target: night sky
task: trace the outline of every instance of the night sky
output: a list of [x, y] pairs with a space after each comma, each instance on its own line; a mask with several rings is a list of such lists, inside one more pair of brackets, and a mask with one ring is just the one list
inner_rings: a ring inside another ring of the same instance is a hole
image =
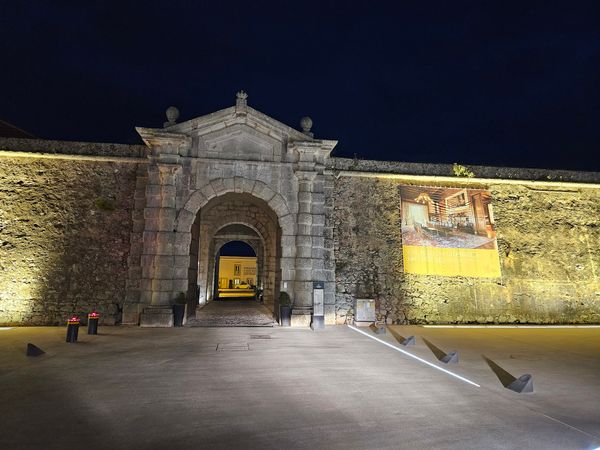
[[243, 89], [249, 93], [249, 105], [295, 128], [304, 114], [313, 117], [315, 137], [340, 140], [332, 155], [370, 159], [592, 170], [600, 170], [600, 86], [600, 1], [457, 1], [333, 2], [281, 1], [275, 2], [177, 1], [145, 2], [29, 1], [0, 0], [0, 52], [2, 56], [0, 117], [40, 137], [54, 139], [133, 143], [141, 142], [133, 126], [161, 127], [165, 109], [172, 104], [181, 110], [180, 122], [234, 105], [236, 91]]

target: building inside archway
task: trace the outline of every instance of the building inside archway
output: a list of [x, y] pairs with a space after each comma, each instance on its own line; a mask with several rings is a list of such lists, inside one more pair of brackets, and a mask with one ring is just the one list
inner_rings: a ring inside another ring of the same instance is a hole
[[[248, 243], [238, 240], [233, 240], [223, 245], [216, 256], [215, 267], [215, 276], [214, 299], [219, 300], [232, 298], [241, 299], [254, 299], [257, 293], [257, 258], [256, 253], [252, 247]], [[233, 225], [228, 228], [239, 228], [240, 226]]]

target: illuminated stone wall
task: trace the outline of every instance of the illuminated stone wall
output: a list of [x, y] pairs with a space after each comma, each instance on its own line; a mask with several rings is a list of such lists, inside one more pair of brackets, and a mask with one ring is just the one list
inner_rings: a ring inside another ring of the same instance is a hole
[[[600, 323], [600, 188], [574, 187], [567, 183], [546, 184], [493, 182], [485, 185], [492, 192], [502, 276], [496, 279], [415, 275], [403, 273], [402, 242], [400, 227], [398, 186], [403, 183], [424, 184], [417, 179], [405, 180], [352, 176], [352, 169], [359, 171], [398, 171], [398, 163], [354, 162], [346, 160], [337, 163], [337, 176], [334, 194], [335, 206], [333, 215], [336, 268], [336, 295], [337, 323], [343, 323], [352, 319], [354, 298], [375, 298], [379, 318], [393, 323]], [[546, 180], [552, 177], [581, 178], [591, 182], [591, 174], [539, 172], [534, 177]], [[455, 186], [482, 186], [457, 177]], [[412, 165], [411, 169], [423, 174], [433, 166]], [[512, 169], [515, 176], [532, 176], [525, 170]], [[433, 173], [440, 174], [440, 167]]]
[[[378, 317], [392, 323], [600, 323], [600, 173], [481, 167], [473, 168], [477, 179], [454, 178], [451, 165], [378, 162], [325, 157], [324, 163], [314, 167], [322, 178], [313, 186], [308, 183], [297, 197], [304, 199], [306, 214], [296, 221], [297, 203], [291, 202], [293, 213], [282, 222], [290, 232], [282, 237], [283, 280], [295, 280], [294, 264], [312, 260], [318, 269], [303, 273], [304, 278], [326, 280], [325, 312], [327, 323], [352, 321], [354, 298], [376, 298]], [[84, 314], [96, 308], [102, 315], [103, 323], [118, 323], [124, 303], [139, 301], [144, 275], [143, 257], [145, 224], [154, 217], [146, 205], [149, 193], [147, 146], [28, 140], [0, 140], [0, 325], [25, 324], [62, 324], [70, 313]], [[404, 274], [403, 267], [399, 185], [404, 184], [488, 189], [492, 195], [502, 277], [498, 278], [448, 277]], [[246, 161], [220, 154], [197, 171], [194, 187], [211, 180], [205, 195], [245, 192], [242, 174], [271, 178], [272, 162]], [[288, 173], [277, 175], [267, 198], [261, 183], [251, 181], [251, 191], [268, 199], [295, 192], [290, 186], [292, 161]], [[311, 290], [298, 288], [297, 305], [308, 305], [312, 297]], [[295, 239], [296, 228], [315, 233], [316, 239]], [[178, 178], [176, 192], [189, 189], [187, 176]], [[283, 206], [271, 200], [275, 212]], [[172, 199], [177, 207], [185, 196]], [[146, 248], [155, 245], [146, 235]], [[335, 270], [335, 295], [331, 292]], [[186, 214], [193, 220], [195, 213], [190, 210]], [[294, 259], [296, 251], [306, 255]], [[312, 283], [303, 279], [298, 286]]]
[[[120, 320], [119, 310], [124, 297], [128, 272], [128, 262], [137, 167], [136, 158], [129, 162], [123, 158], [120, 162], [88, 157], [27, 155], [2, 152], [0, 158], [0, 325], [23, 324], [63, 324], [71, 313], [84, 314], [96, 308], [102, 315], [102, 322], [110, 324]], [[65, 149], [74, 153], [81, 149], [72, 143]], [[88, 152], [98, 153], [97, 147]]]

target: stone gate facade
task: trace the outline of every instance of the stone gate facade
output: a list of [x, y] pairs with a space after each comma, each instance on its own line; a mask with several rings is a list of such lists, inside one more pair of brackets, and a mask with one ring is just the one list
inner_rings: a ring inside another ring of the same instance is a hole
[[265, 301], [277, 312], [276, 303], [280, 289], [288, 292], [295, 301], [294, 323], [310, 325], [313, 299], [313, 281], [325, 281], [326, 321], [334, 323], [334, 279], [332, 229], [326, 226], [326, 189], [332, 190], [332, 177], [326, 173], [326, 160], [337, 142], [312, 138], [307, 118], [305, 132], [299, 132], [268, 117], [248, 106], [245, 93], [239, 92], [235, 106], [209, 115], [181, 123], [167, 122], [162, 129], [137, 128], [140, 135], [151, 150], [145, 183], [143, 223], [132, 246], [132, 255], [140, 255], [131, 265], [125, 315], [141, 313], [141, 325], [170, 324], [170, 305], [179, 292], [187, 292], [190, 306], [204, 303], [211, 299], [217, 233], [226, 226], [242, 225], [253, 231], [258, 239], [260, 257], [259, 268]]

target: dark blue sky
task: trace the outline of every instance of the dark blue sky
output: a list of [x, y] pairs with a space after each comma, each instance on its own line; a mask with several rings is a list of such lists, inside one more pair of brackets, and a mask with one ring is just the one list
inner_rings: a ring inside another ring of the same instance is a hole
[[340, 140], [333, 155], [387, 160], [600, 170], [600, 89], [600, 2], [567, 1], [373, 2], [233, 2], [171, 1], [151, 2], [14, 1], [0, 0], [0, 51], [4, 62], [0, 75], [0, 117], [43, 138], [133, 143], [139, 141], [133, 126], [161, 127], [167, 106], [176, 105], [185, 120], [233, 105], [237, 89], [247, 90], [251, 106], [296, 128], [301, 115], [313, 117], [315, 136]]

